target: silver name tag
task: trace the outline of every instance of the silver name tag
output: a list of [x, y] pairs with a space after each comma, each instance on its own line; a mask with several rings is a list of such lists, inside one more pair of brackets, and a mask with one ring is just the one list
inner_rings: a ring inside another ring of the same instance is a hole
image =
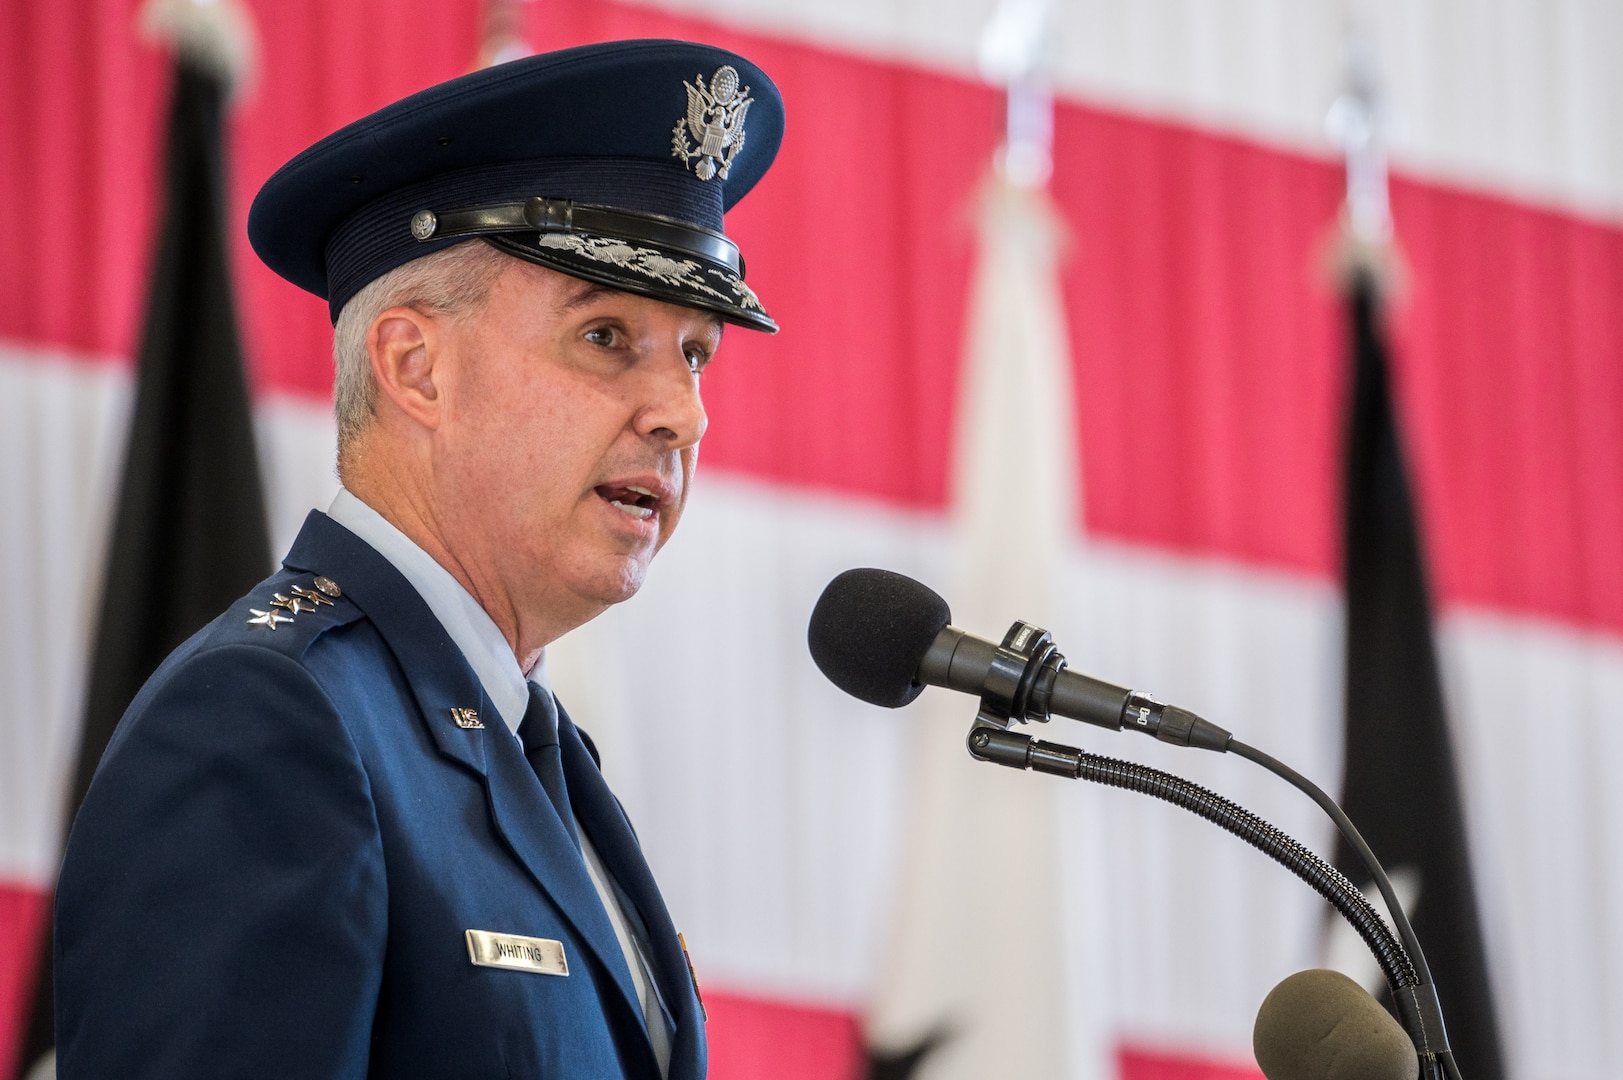
[[561, 941], [468, 929], [465, 934], [471, 961], [476, 965], [518, 970], [549, 975], [568, 976], [568, 969]]

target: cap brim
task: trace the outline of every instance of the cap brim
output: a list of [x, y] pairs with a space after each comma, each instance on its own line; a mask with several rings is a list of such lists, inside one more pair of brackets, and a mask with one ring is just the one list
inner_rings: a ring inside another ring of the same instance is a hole
[[649, 244], [579, 232], [506, 234], [487, 235], [484, 239], [505, 253], [580, 279], [683, 306], [713, 312], [729, 323], [774, 334], [779, 328], [742, 277], [725, 267], [692, 258], [685, 253]]

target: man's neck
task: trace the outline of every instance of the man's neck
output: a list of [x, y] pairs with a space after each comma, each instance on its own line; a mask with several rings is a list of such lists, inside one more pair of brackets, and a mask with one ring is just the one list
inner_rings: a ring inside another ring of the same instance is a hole
[[341, 462], [340, 481], [347, 489], [407, 537], [453, 577], [492, 619], [512, 650], [521, 670], [528, 674], [540, 658], [549, 639], [525, 642], [523, 622], [507, 591], [478, 570], [480, 562], [474, 554], [457, 550], [434, 510], [435, 500], [417, 485], [404, 481], [391, 470], [370, 468], [360, 461]]

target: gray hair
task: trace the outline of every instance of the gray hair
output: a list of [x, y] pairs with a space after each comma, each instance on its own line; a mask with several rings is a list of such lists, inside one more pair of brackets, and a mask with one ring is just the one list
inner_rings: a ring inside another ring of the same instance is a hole
[[379, 314], [393, 307], [407, 307], [423, 313], [461, 318], [479, 311], [501, 272], [512, 265], [511, 258], [483, 241], [467, 241], [406, 263], [371, 281], [344, 304], [334, 328], [335, 404], [340, 464], [374, 417], [378, 391], [367, 350], [367, 334]]

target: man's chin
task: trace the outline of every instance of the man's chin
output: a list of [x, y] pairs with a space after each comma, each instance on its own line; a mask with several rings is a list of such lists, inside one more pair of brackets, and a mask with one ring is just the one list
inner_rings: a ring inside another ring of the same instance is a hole
[[601, 568], [583, 583], [582, 593], [606, 607], [623, 602], [633, 597], [641, 589], [647, 574], [649, 559], [641, 556], [622, 556], [612, 560], [612, 565]]

